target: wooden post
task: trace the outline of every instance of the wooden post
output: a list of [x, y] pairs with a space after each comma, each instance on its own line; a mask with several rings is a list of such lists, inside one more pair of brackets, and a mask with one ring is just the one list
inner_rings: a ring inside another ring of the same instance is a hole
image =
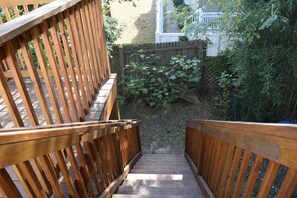
[[199, 55], [198, 53], [199, 57], [199, 59], [202, 63], [203, 62], [205, 57], [204, 56], [204, 41], [203, 40], [199, 40], [198, 43], [199, 53], [198, 51]]
[[119, 65], [120, 79], [121, 83], [122, 83], [120, 88], [121, 92], [121, 93], [124, 97], [126, 96], [125, 89], [125, 75], [124, 66], [125, 68], [124, 61], [124, 54], [123, 47], [121, 46], [119, 46]]

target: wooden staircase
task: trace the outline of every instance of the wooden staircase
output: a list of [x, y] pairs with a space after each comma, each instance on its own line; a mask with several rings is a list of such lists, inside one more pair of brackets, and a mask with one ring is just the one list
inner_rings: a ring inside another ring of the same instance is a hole
[[154, 198], [165, 197], [188, 197], [186, 198], [195, 197], [204, 197], [198, 184], [185, 158], [181, 155], [164, 155], [146, 154], [141, 157], [130, 172], [122, 184], [117, 191], [113, 196], [114, 198], [139, 197], [150, 197]]

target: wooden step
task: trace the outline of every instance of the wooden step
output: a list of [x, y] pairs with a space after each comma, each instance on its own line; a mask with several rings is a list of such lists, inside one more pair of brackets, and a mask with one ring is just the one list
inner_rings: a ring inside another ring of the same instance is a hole
[[139, 161], [138, 159], [137, 165], [145, 165], [143, 164], [148, 165], [173, 165], [171, 164], [178, 165], [187, 165], [189, 164], [185, 161], [156, 161], [150, 160], [140, 159]]
[[169, 170], [163, 169], [133, 169], [129, 172], [131, 173], [135, 173], [148, 174], [193, 174], [191, 170], [190, 169], [188, 170], [170, 169], [172, 170], [168, 169]]
[[195, 179], [191, 179], [182, 181], [168, 180], [136, 180], [128, 179], [123, 182], [122, 186], [139, 186], [156, 187], [197, 187], [198, 185]]
[[204, 196], [202, 195], [198, 196], [198, 195], [193, 196], [183, 195], [178, 195], [180, 196], [176, 195], [175, 196], [173, 195], [148, 195], [150, 196], [144, 195], [146, 196], [138, 195], [133, 195], [119, 194], [115, 194], [111, 197], [114, 198], [204, 198]]
[[132, 168], [146, 168], [150, 169], [157, 168], [170, 168], [185, 169], [187, 168], [190, 169], [190, 166], [187, 164], [167, 164], [169, 163], [165, 164], [150, 164], [138, 163]]
[[163, 180], [178, 181], [182, 181], [190, 179], [195, 179], [194, 175], [190, 174], [156, 174], [145, 174], [129, 173], [126, 179], [143, 180]]
[[137, 169], [141, 170], [139, 169], [154, 170], [161, 170], [159, 171], [164, 170], [191, 170], [189, 166], [183, 166], [185, 165], [179, 166], [170, 166], [172, 165], [165, 166], [167, 165], [159, 166], [154, 166], [140, 165], [136, 165], [132, 168], [134, 169], [137, 170], [135, 169], [139, 170]]
[[117, 194], [127, 194], [131, 195], [131, 194], [144, 196], [155, 195], [178, 195], [195, 196], [199, 196], [203, 195], [201, 191], [198, 187], [194, 188], [190, 188], [170, 187], [144, 187], [126, 186], [120, 186], [117, 191]]

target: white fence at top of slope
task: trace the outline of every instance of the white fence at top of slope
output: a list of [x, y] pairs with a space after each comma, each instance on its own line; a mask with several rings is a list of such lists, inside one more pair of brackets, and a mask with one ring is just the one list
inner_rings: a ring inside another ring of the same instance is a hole
[[[180, 37], [182, 37], [186, 35], [183, 33], [164, 33], [164, 19], [163, 0], [156, 0], [156, 23], [155, 42], [158, 43], [174, 42], [179, 41]], [[208, 41], [207, 56], [217, 56], [219, 52], [224, 50], [227, 48], [228, 44], [228, 37], [222, 33], [213, 33], [209, 32], [208, 34], [207, 32], [205, 37]], [[220, 16], [222, 14], [219, 12], [205, 12], [201, 9], [200, 8], [197, 12], [197, 17], [194, 17], [189, 20], [194, 23], [197, 19], [201, 22], [209, 23], [209, 27], [207, 28], [210, 30], [215, 28], [211, 26], [211, 21], [212, 21]], [[187, 39], [191, 40], [193, 39], [189, 38]]]

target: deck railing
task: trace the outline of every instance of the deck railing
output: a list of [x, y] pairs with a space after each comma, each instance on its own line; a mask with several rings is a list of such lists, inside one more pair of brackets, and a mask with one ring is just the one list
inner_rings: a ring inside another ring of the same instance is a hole
[[4, 23], [22, 15], [34, 10], [44, 5], [53, 1], [55, 0], [0, 0], [0, 24]]
[[197, 178], [200, 183], [205, 186], [205, 191], [217, 197], [267, 197], [268, 195], [274, 197], [290, 197], [293, 192], [295, 197], [297, 193], [296, 184], [297, 186], [297, 126], [291, 125], [267, 124], [251, 123], [229, 122], [211, 121], [193, 120], [187, 122], [186, 145], [186, 156], [191, 164], [193, 169], [197, 174]]
[[32, 128], [24, 128], [5, 130], [0, 130], [0, 191], [4, 197], [48, 197], [52, 196], [57, 197], [109, 197], [116, 190], [130, 170], [131, 166], [141, 155], [141, 148], [139, 138], [138, 121], [114, 121], [78, 123], [38, 127]]
[[[21, 16], [1, 25], [0, 26], [0, 83], [1, 95], [11, 118], [16, 127], [20, 127], [24, 126], [24, 117], [28, 118], [31, 126], [35, 126], [40, 124], [32, 103], [32, 98], [37, 98], [39, 104], [33, 104], [39, 106], [46, 124], [73, 122], [84, 120], [102, 83], [108, 79], [110, 74], [102, 17], [101, 6], [100, 0], [57, 0]], [[26, 112], [26, 116], [21, 116], [21, 111], [17, 106], [15, 101], [21, 99]], [[10, 90], [9, 79], [13, 80], [12, 84], [15, 84], [17, 90]], [[27, 90], [30, 82], [33, 87], [35, 92], [29, 94]], [[15, 92], [19, 93], [18, 97], [14, 96]]]

